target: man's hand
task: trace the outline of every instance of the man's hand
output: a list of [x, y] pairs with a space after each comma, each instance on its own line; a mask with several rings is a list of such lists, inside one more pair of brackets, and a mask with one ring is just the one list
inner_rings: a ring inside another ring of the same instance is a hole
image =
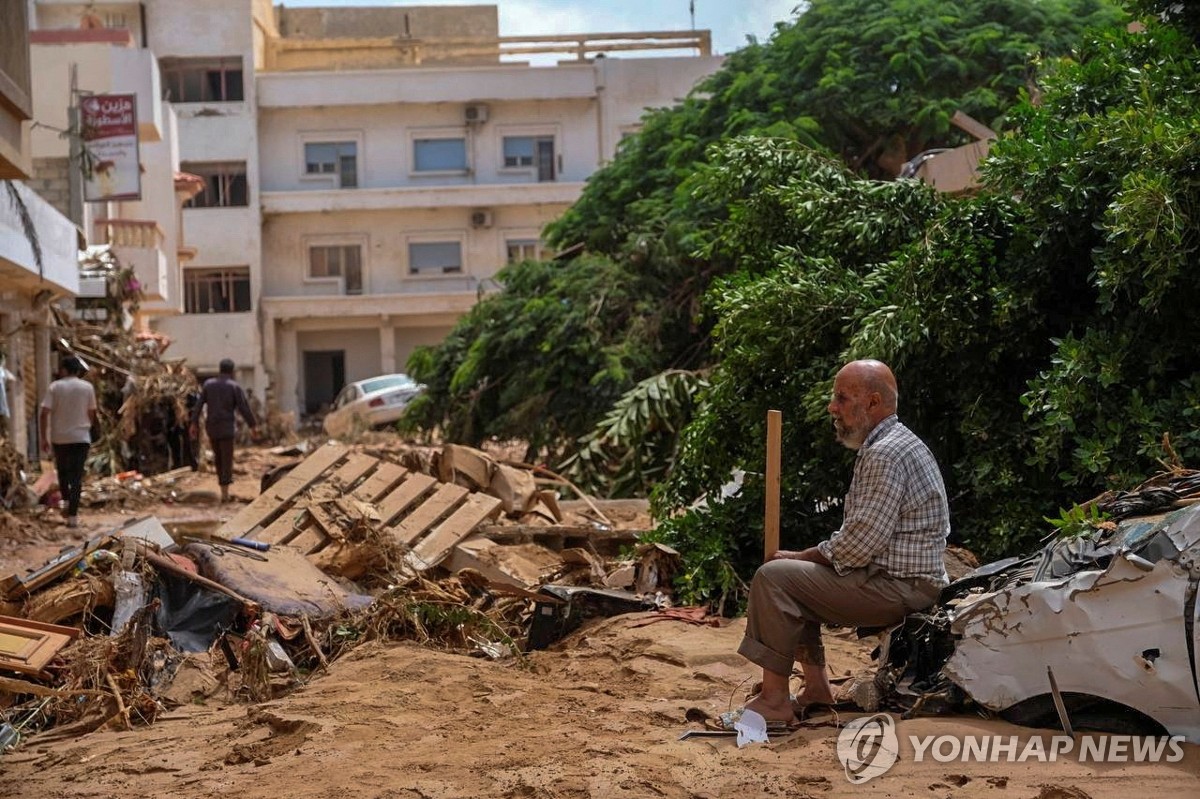
[[52, 451], [51, 445], [47, 439], [42, 439], [40, 442], [40, 449], [42, 454], [48, 457]]
[[788, 559], [812, 562], [828, 566], [832, 565], [829, 561], [820, 551], [817, 547], [811, 547], [800, 551], [778, 550], [772, 556], [772, 560], [779, 559]]

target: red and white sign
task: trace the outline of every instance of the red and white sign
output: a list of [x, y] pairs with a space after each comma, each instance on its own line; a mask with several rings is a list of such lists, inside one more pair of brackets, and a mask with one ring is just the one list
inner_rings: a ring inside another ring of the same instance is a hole
[[138, 131], [136, 95], [132, 94], [87, 95], [80, 100], [83, 149], [84, 197], [87, 202], [141, 199]]

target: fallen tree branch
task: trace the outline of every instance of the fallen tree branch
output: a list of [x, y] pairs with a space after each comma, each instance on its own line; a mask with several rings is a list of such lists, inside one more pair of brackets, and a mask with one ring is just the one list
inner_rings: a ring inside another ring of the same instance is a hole
[[56, 689], [23, 680], [0, 676], [0, 690], [14, 694], [29, 694], [41, 697], [62, 698], [80, 696], [106, 696], [106, 692], [90, 689]]
[[103, 726], [106, 726], [119, 716], [124, 721], [125, 729], [128, 730], [132, 729], [128, 708], [123, 699], [120, 690], [111, 674], [106, 672], [104, 676], [106, 683], [109, 687], [117, 704], [118, 713], [108, 719]]
[[143, 545], [140, 553], [155, 567], [183, 578], [208, 589], [227, 595], [242, 603], [249, 608], [258, 609], [258, 603], [219, 583], [189, 571], [183, 568], [170, 559], [153, 552]]
[[306, 639], [309, 645], [315, 653], [323, 670], [328, 670], [328, 661], [321, 648], [316, 640], [307, 614], [301, 614], [301, 622]]

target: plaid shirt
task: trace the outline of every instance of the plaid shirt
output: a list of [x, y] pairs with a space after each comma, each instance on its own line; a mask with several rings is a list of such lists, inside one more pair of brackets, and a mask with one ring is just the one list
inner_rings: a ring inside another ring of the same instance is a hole
[[948, 503], [942, 478], [933, 454], [920, 439], [892, 415], [880, 422], [867, 437], [857, 456], [852, 480], [844, 502], [843, 527], [817, 546], [840, 575], [875, 563], [892, 577], [925, 579], [941, 587], [948, 584], [943, 558], [949, 527]]

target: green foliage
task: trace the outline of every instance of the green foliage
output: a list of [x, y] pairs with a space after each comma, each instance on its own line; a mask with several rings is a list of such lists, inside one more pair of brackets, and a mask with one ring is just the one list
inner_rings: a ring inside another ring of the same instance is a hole
[[702, 376], [694, 372], [672, 370], [655, 375], [640, 382], [619, 399], [595, 430], [577, 442], [574, 452], [558, 470], [585, 490], [613, 497], [645, 496], [652, 486], [664, 477], [668, 465], [674, 462], [678, 432], [690, 417], [696, 393], [708, 386]]
[[957, 110], [996, 127], [1029, 79], [1031, 56], [1065, 54], [1086, 28], [1113, 25], [1122, 16], [1115, 3], [1096, 0], [812, 0], [792, 22], [779, 23], [767, 44], [752, 43], [729, 56], [721, 69], [699, 85], [679, 106], [647, 113], [640, 133], [625, 140], [614, 162], [591, 177], [583, 195], [546, 233], [560, 248], [582, 241], [590, 250], [617, 255], [643, 235], [654, 235], [673, 226], [693, 227], [705, 223], [680, 209], [677, 188], [704, 162], [711, 144], [744, 135], [786, 138], [834, 153], [854, 169], [875, 177], [894, 177], [905, 161], [926, 149], [963, 143], [967, 137], [948, 123]]
[[1090, 504], [1085, 506], [1075, 505], [1068, 509], [1060, 508], [1058, 517], [1044, 517], [1045, 521], [1055, 528], [1058, 538], [1073, 538], [1090, 537], [1102, 528], [1103, 523], [1109, 520], [1109, 514], [1100, 510], [1096, 504]]
[[491, 436], [528, 439], [532, 449], [545, 449], [553, 459], [567, 443], [587, 434], [597, 420], [635, 382], [656, 371], [664, 341], [660, 328], [664, 315], [655, 302], [667, 290], [652, 278], [604, 258], [584, 257], [568, 263], [530, 262], [507, 268], [498, 276], [505, 290], [480, 301], [438, 348], [417, 350], [408, 363], [409, 373], [428, 386], [426, 393], [409, 407], [405, 426], [440, 427], [447, 439], [476, 444]]

